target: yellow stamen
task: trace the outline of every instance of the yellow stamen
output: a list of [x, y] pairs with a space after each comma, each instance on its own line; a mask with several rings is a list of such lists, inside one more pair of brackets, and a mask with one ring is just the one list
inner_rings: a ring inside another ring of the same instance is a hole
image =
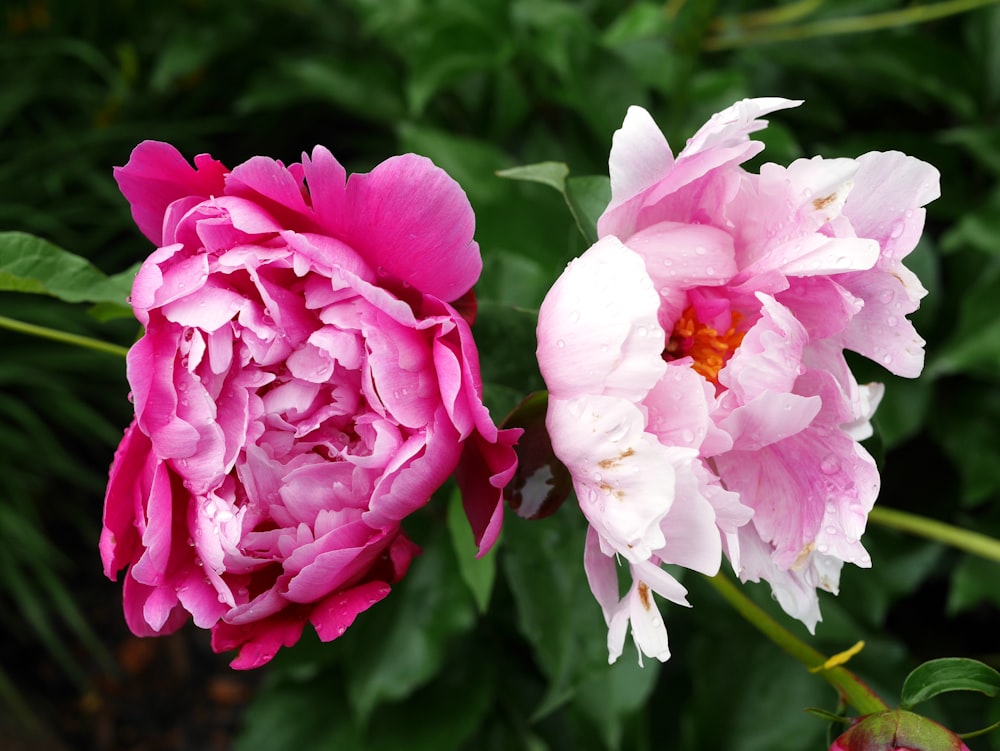
[[664, 352], [664, 358], [668, 360], [689, 356], [694, 359], [693, 369], [714, 384], [718, 385], [718, 374], [742, 340], [746, 332], [737, 332], [736, 328], [742, 318], [741, 313], [734, 311], [731, 315], [731, 324], [724, 334], [699, 321], [694, 306], [689, 306], [682, 314], [675, 326]]
[[859, 653], [865, 645], [865, 641], [859, 641], [848, 649], [832, 656], [822, 664], [808, 669], [812, 673], [817, 673], [831, 669], [842, 665], [848, 662], [850, 658]]

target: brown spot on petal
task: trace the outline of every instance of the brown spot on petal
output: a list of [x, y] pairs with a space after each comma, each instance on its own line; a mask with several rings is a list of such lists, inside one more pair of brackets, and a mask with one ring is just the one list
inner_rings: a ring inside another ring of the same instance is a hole
[[636, 454], [633, 448], [628, 448], [622, 452], [617, 458], [603, 460], [598, 463], [599, 467], [606, 470], [614, 467], [623, 460]]
[[639, 581], [637, 589], [642, 606], [648, 611], [652, 610], [653, 604], [648, 585], [645, 582]]
[[603, 481], [599, 484], [599, 488], [606, 494], [611, 494], [615, 496], [620, 502], [624, 497], [624, 493], [621, 489], [616, 489], [605, 481]]
[[837, 197], [837, 193], [833, 193], [822, 198], [813, 199], [812, 204], [814, 209], [818, 211], [823, 209], [833, 202]]

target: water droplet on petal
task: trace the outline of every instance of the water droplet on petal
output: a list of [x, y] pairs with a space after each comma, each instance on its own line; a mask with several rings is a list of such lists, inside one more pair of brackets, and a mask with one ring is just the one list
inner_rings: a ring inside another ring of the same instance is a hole
[[561, 348], [565, 348], [565, 344], [564, 340], [559, 339], [561, 340], [557, 340], [557, 347]]
[[685, 443], [690, 444], [693, 442], [695, 437], [693, 431], [686, 429], [682, 433], [681, 437]]
[[820, 462], [820, 468], [823, 473], [829, 475], [835, 474], [839, 470], [840, 466], [836, 456], [829, 454]]
[[882, 363], [886, 365], [892, 364], [891, 363], [893, 359], [892, 355], [888, 354], [887, 354], [882, 357]]
[[819, 544], [816, 549], [820, 553], [824, 554], [829, 550], [829, 546], [828, 545], [824, 543], [825, 544]]
[[580, 319], [580, 314], [578, 311], [574, 311], [570, 314], [569, 319], [571, 323], [577, 323]]
[[894, 316], [889, 316], [886, 320], [889, 327], [895, 327], [898, 323], [898, 319]]
[[695, 247], [695, 251], [696, 255], [701, 256], [705, 255], [707, 251], [706, 251], [705, 247], [699, 245]]
[[881, 303], [886, 304], [890, 303], [894, 296], [894, 291], [887, 289], [879, 293], [878, 299]]
[[831, 535], [836, 535], [838, 532], [837, 528], [831, 525], [825, 528], [825, 530], [826, 534]]

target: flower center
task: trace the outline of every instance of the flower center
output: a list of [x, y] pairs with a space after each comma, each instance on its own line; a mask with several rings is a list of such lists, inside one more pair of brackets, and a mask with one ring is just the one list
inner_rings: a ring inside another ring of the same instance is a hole
[[746, 333], [735, 330], [743, 317], [737, 310], [730, 313], [730, 325], [725, 332], [721, 333], [698, 319], [694, 306], [688, 306], [678, 320], [670, 336], [663, 354], [664, 359], [668, 361], [690, 356], [694, 359], [693, 369], [718, 387], [718, 374], [741, 342]]

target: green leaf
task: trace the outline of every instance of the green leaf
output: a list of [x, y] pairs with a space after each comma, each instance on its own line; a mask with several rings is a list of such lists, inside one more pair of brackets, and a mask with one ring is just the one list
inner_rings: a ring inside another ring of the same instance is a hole
[[497, 554], [499, 542], [484, 556], [477, 558], [478, 549], [462, 505], [461, 493], [456, 489], [451, 494], [448, 506], [448, 527], [457, 560], [459, 573], [472, 595], [481, 614], [487, 611], [495, 579]]
[[583, 547], [585, 536], [585, 519], [576, 509], [567, 504], [560, 512], [540, 522], [528, 521], [512, 516], [506, 521], [503, 565], [517, 608], [519, 630], [533, 646], [538, 662], [549, 680], [548, 690], [535, 711], [535, 719], [543, 717], [572, 697], [580, 685], [607, 667], [607, 628], [587, 582], [583, 566]]
[[651, 660], [643, 667], [629, 655], [623, 657], [580, 687], [574, 703], [588, 721], [596, 726], [606, 747], [615, 751], [621, 748], [625, 725], [628, 719], [640, 710], [648, 699], [656, 685], [660, 673], [661, 663]]
[[965, 371], [973, 371], [994, 377], [1000, 366], [1000, 298], [996, 294], [1000, 279], [1000, 262], [994, 262], [981, 270], [971, 288], [963, 291], [958, 324], [955, 330], [947, 339], [947, 344], [928, 365], [926, 373], [935, 377]]
[[1000, 673], [979, 661], [965, 658], [942, 658], [926, 662], [915, 669], [908, 675], [903, 684], [900, 707], [907, 709], [945, 692], [966, 691], [976, 691], [991, 697], [997, 696], [1000, 691]]
[[504, 168], [509, 162], [508, 156], [491, 143], [480, 139], [456, 135], [447, 131], [406, 122], [399, 125], [398, 130], [401, 149], [428, 156], [459, 183], [468, 194], [473, 206], [478, 209], [478, 204], [499, 201], [509, 187], [496, 179], [496, 173]]
[[124, 273], [110, 278], [84, 258], [68, 252], [41, 238], [20, 232], [1, 232], [0, 237], [0, 290], [47, 295], [72, 303], [82, 302], [124, 304], [131, 290], [131, 274]]
[[566, 182], [566, 198], [578, 226], [588, 242], [593, 243], [597, 241], [597, 220], [608, 205], [611, 197], [610, 178], [602, 176], [569, 177]]
[[551, 161], [515, 167], [498, 171], [497, 176], [508, 179], [535, 182], [547, 185], [565, 195], [565, 183], [569, 173], [569, 168], [565, 163]]
[[1000, 568], [996, 562], [974, 555], [964, 555], [952, 573], [946, 608], [946, 612], [952, 616], [975, 607], [984, 602], [991, 603], [995, 606], [1000, 605], [1000, 595], [996, 583]]
[[497, 171], [498, 176], [510, 179], [541, 183], [554, 188], [562, 194], [580, 231], [589, 244], [597, 241], [597, 220], [610, 201], [610, 178], [603, 176], [589, 176], [569, 177], [569, 168], [565, 164], [557, 162], [543, 162]]
[[440, 667], [453, 637], [470, 629], [475, 619], [475, 609], [465, 583], [461, 577], [450, 545], [445, 535], [439, 533], [433, 540], [424, 544], [423, 553], [415, 560], [403, 581], [396, 585], [386, 601], [369, 611], [362, 626], [349, 629], [341, 639], [345, 655], [344, 660], [350, 703], [362, 718], [367, 718], [374, 708], [384, 703], [404, 698], [433, 677]]

